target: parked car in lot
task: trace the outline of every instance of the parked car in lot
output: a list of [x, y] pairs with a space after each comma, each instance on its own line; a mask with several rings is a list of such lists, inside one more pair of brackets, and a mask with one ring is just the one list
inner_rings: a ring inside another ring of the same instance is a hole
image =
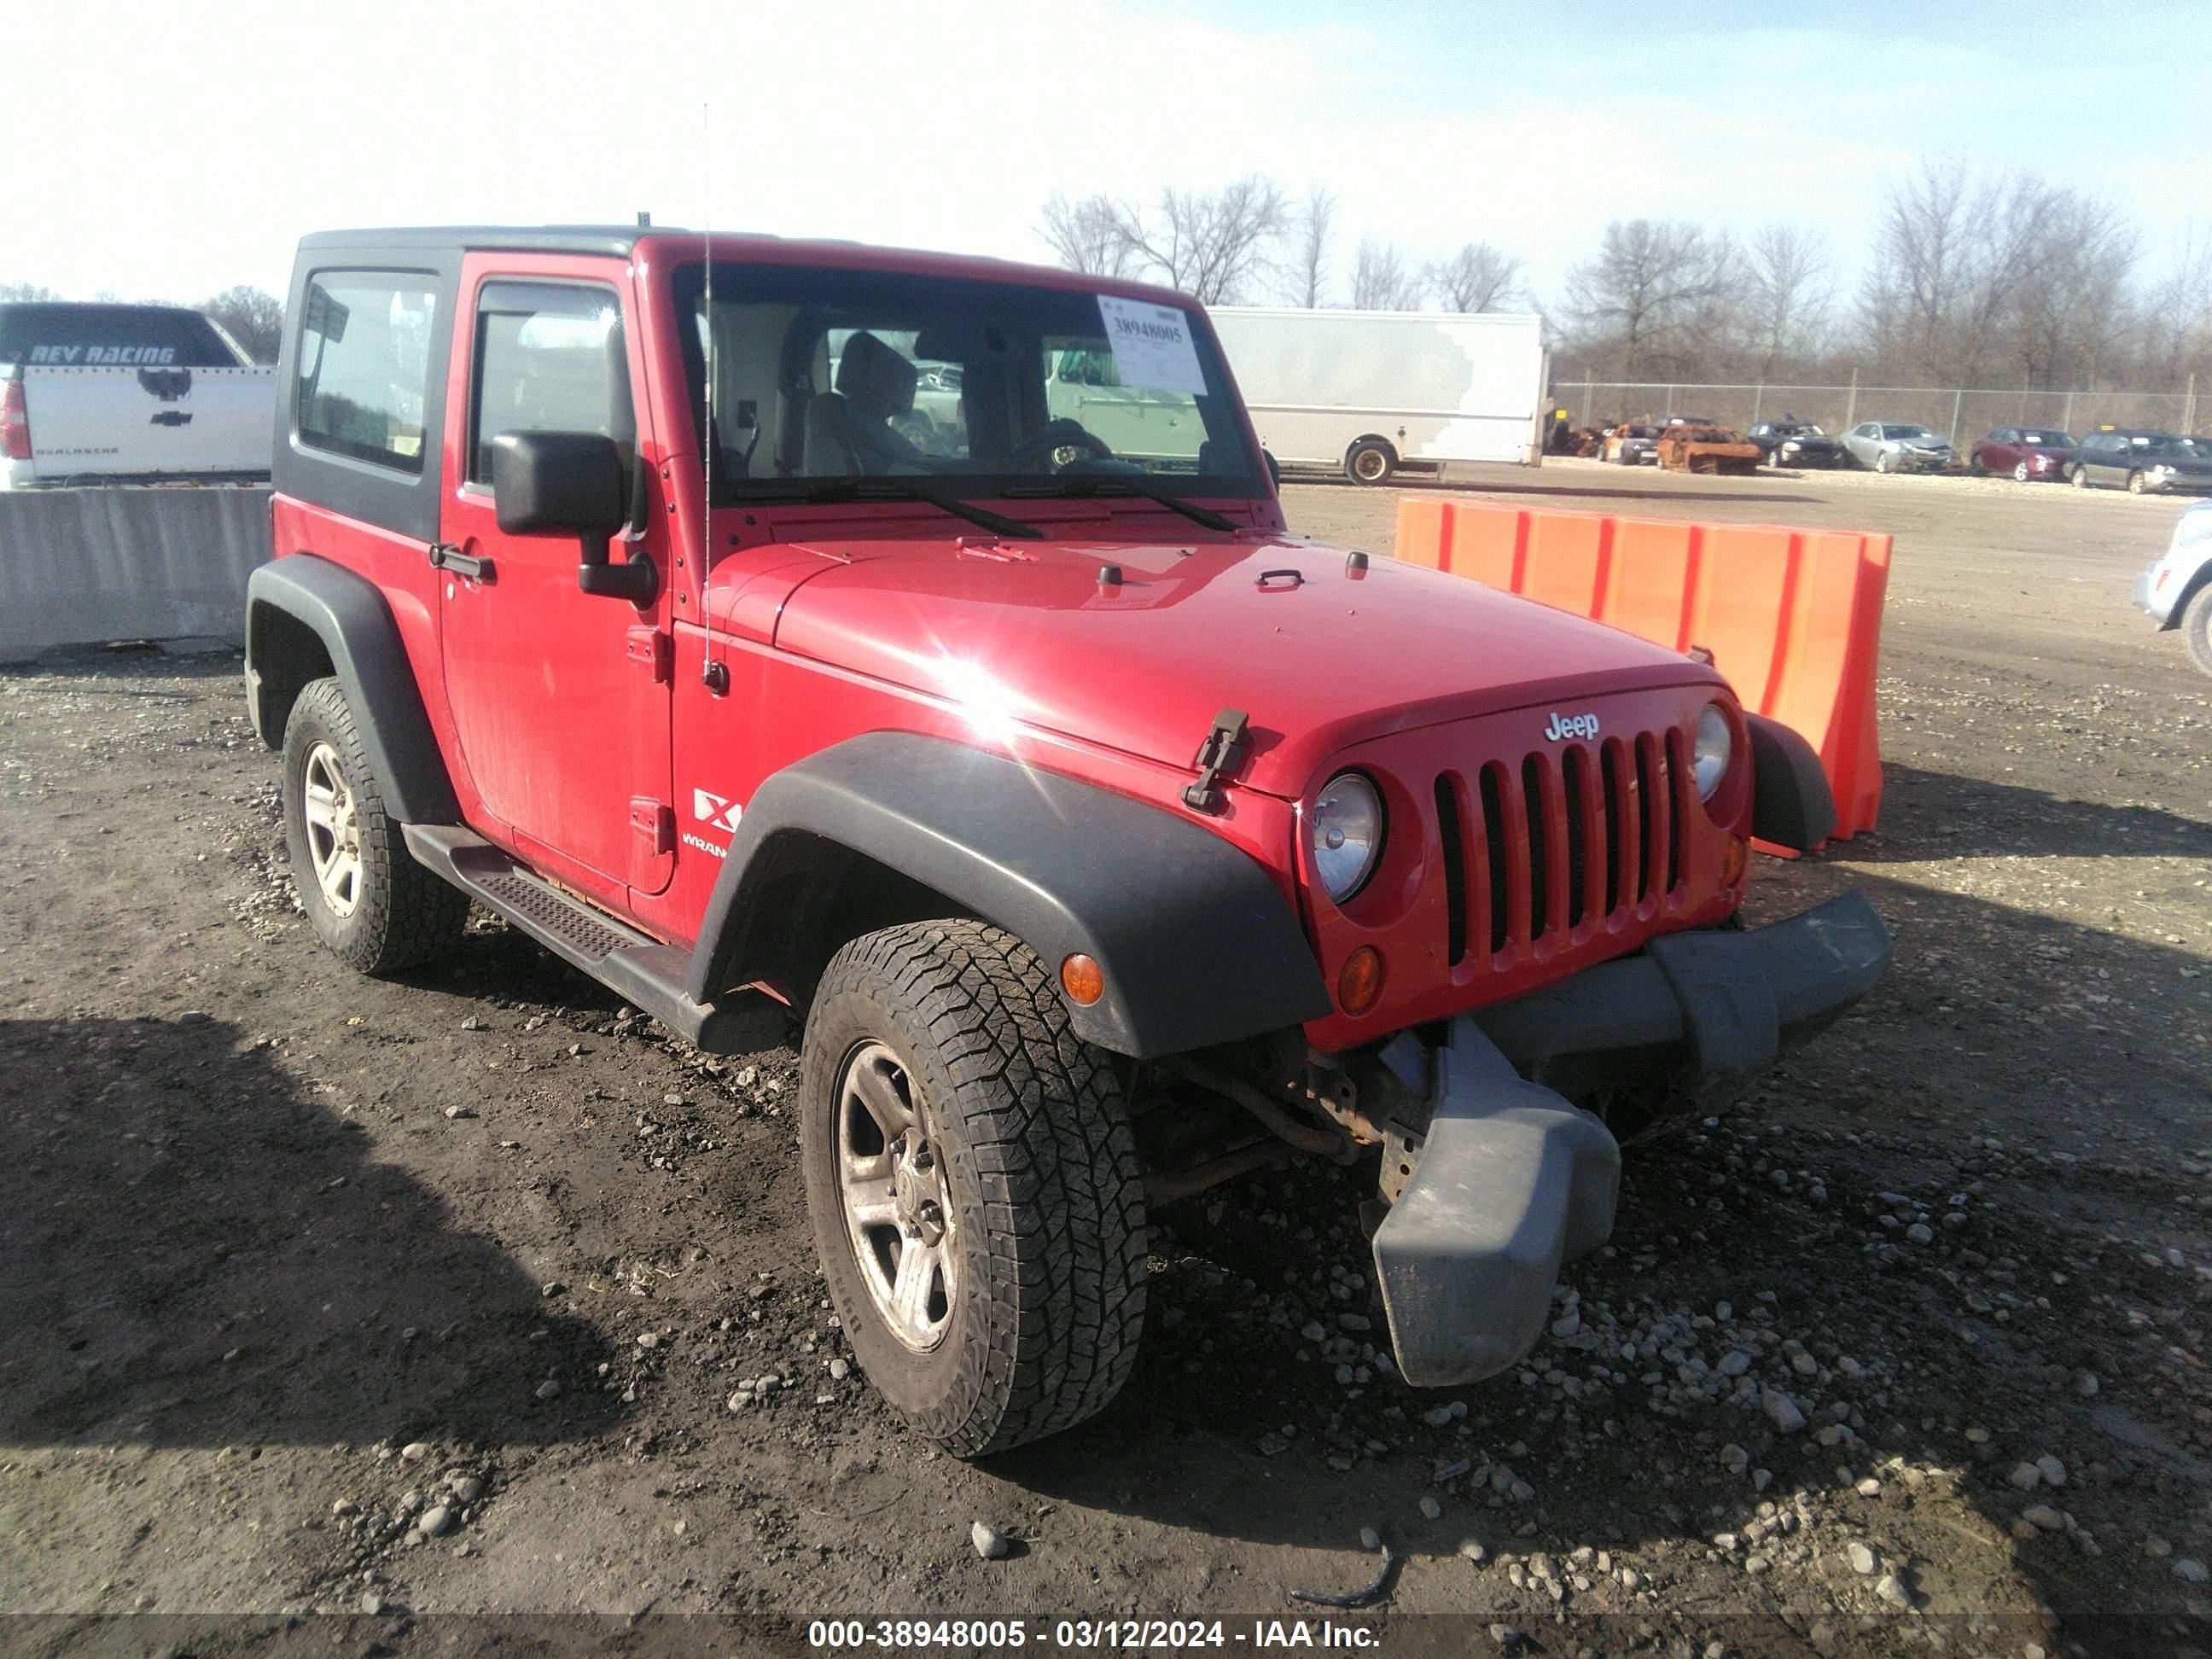
[[0, 303], [0, 489], [118, 481], [184, 479], [202, 483], [266, 477], [275, 371], [252, 364], [229, 336], [200, 313], [175, 306], [40, 301]]
[[1843, 464], [1843, 451], [1838, 441], [1827, 435], [1820, 426], [1786, 416], [1780, 421], [1755, 422], [1745, 436], [1759, 448], [1767, 464], [1775, 466], [1833, 467]]
[[2166, 552], [2136, 578], [2133, 596], [2137, 606], [2148, 613], [2162, 630], [2181, 631], [2192, 661], [2202, 672], [2212, 676], [2212, 501], [2190, 506], [2177, 523]]
[[[388, 974], [458, 947], [473, 901], [707, 1052], [751, 1052], [803, 1020], [802, 1080], [787, 1119], [828, 1300], [870, 1382], [919, 1431], [965, 1456], [1051, 1435], [1103, 1409], [1130, 1376], [1146, 1319], [1149, 1210], [1297, 1155], [1373, 1169], [1380, 1213], [1370, 1246], [1396, 1370], [1417, 1387], [1471, 1382], [1511, 1367], [1545, 1330], [1560, 1264], [1598, 1247], [1613, 1229], [1622, 1123], [1692, 1099], [1677, 1080], [1752, 1073], [1832, 1021], [1884, 971], [1889, 938], [1861, 894], [1746, 929], [1751, 837], [1807, 849], [1837, 821], [1820, 759], [1802, 737], [1746, 708], [1711, 663], [1457, 577], [1293, 537], [1206, 312], [1176, 291], [995, 260], [625, 227], [332, 232], [300, 246], [280, 366], [271, 560], [250, 579], [246, 681], [256, 731], [280, 754], [283, 831], [306, 920], [343, 962]], [[1047, 403], [1048, 374], [1073, 352], [1170, 406], [1192, 441], [1138, 463]], [[959, 368], [958, 457], [922, 455], [890, 428], [913, 404], [921, 360]]]
[[2076, 449], [2076, 441], [2072, 435], [2055, 428], [2010, 427], [1991, 430], [1969, 447], [1970, 467], [1975, 472], [2008, 474], [2021, 483], [2063, 478]]
[[2069, 476], [2076, 488], [2123, 487], [2136, 494], [2212, 490], [2212, 453], [2200, 442], [2167, 432], [2146, 429], [2106, 428], [2084, 435], [2076, 449]]
[[1911, 423], [1867, 422], [1852, 427], [1841, 439], [1843, 450], [1850, 461], [1879, 472], [1935, 471], [1948, 469], [1957, 458], [1949, 443], [1924, 426]]
[[1649, 423], [1631, 422], [1615, 428], [1607, 437], [1604, 451], [1607, 459], [1626, 465], [1658, 463], [1657, 445], [1662, 428]]

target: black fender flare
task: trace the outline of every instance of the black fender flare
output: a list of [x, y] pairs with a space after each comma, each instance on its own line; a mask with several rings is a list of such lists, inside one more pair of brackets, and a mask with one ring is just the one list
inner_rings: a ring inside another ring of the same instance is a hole
[[279, 669], [281, 617], [288, 617], [314, 635], [339, 680], [373, 767], [392, 810], [404, 823], [449, 825], [460, 822], [458, 801], [396, 623], [383, 594], [368, 580], [329, 560], [302, 552], [257, 567], [249, 579], [246, 664], [248, 690], [257, 731], [271, 748], [281, 746], [285, 717], [304, 680]]
[[744, 807], [702, 922], [687, 990], [702, 1003], [757, 977], [782, 946], [776, 934], [795, 924], [790, 884], [854, 853], [896, 871], [1026, 942], [1055, 972], [1068, 954], [1085, 952], [1099, 963], [1107, 988], [1092, 1006], [1067, 1003], [1077, 1035], [1105, 1048], [1141, 1059], [1189, 1051], [1292, 1026], [1328, 1014], [1333, 1004], [1293, 908], [1258, 861], [1214, 833], [1163, 807], [944, 738], [881, 731], [845, 740], [770, 775]]
[[1838, 821], [1832, 793], [1818, 754], [1802, 733], [1769, 717], [1746, 713], [1754, 773], [1752, 835], [1760, 840], [1802, 853], [1813, 850], [1832, 835]]

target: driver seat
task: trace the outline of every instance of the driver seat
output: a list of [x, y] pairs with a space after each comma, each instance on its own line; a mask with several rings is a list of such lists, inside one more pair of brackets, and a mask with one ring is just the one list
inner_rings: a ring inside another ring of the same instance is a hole
[[889, 472], [895, 465], [913, 459], [912, 447], [888, 425], [889, 416], [911, 410], [918, 371], [903, 356], [865, 331], [849, 337], [840, 356], [834, 392], [817, 394], [807, 403], [802, 470], [808, 477], [873, 476]]

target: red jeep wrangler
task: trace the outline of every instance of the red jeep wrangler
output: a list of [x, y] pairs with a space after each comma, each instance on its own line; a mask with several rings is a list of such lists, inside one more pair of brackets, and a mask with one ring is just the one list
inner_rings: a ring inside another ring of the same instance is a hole
[[704, 1049], [742, 1052], [778, 1040], [785, 1007], [804, 1018], [801, 1165], [818, 1252], [837, 1312], [871, 1380], [918, 1427], [963, 1455], [1015, 1445], [1097, 1413], [1128, 1376], [1145, 1315], [1147, 1209], [1282, 1158], [1378, 1156], [1383, 1213], [1372, 1243], [1397, 1368], [1417, 1386], [1468, 1382], [1512, 1364], [1538, 1336], [1559, 1265], [1607, 1236], [1620, 1164], [1607, 1117], [1692, 1073], [1745, 1073], [1832, 1018], [1883, 971], [1889, 941], [1857, 894], [1757, 932], [1737, 925], [1751, 836], [1810, 848], [1833, 823], [1823, 775], [1802, 739], [1743, 710], [1711, 666], [1513, 596], [1288, 535], [1267, 465], [1201, 307], [1172, 291], [985, 260], [643, 228], [366, 230], [306, 239], [292, 280], [274, 464], [276, 558], [251, 581], [247, 680], [258, 731], [282, 755], [287, 841], [307, 916], [334, 952], [370, 973], [420, 963], [457, 939], [471, 901], [493, 911]]

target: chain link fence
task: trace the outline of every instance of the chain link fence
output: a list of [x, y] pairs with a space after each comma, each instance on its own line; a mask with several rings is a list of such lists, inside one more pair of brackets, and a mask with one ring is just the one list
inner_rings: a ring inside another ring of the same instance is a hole
[[[1554, 381], [1550, 407], [1566, 409], [1576, 427], [1611, 425], [1622, 421], [1662, 422], [1674, 414], [1705, 418], [1741, 431], [1759, 421], [1790, 416], [1818, 424], [1832, 435], [1863, 421], [1917, 422], [1946, 435], [1954, 447], [1963, 447], [1994, 428], [2028, 425], [2056, 427], [2077, 435], [2102, 425], [2147, 428], [2191, 434], [2199, 432], [2199, 398], [2194, 388], [2182, 392], [2087, 390], [2057, 392], [1956, 388], [1759, 384]], [[2212, 421], [2212, 406], [2202, 416]]]

